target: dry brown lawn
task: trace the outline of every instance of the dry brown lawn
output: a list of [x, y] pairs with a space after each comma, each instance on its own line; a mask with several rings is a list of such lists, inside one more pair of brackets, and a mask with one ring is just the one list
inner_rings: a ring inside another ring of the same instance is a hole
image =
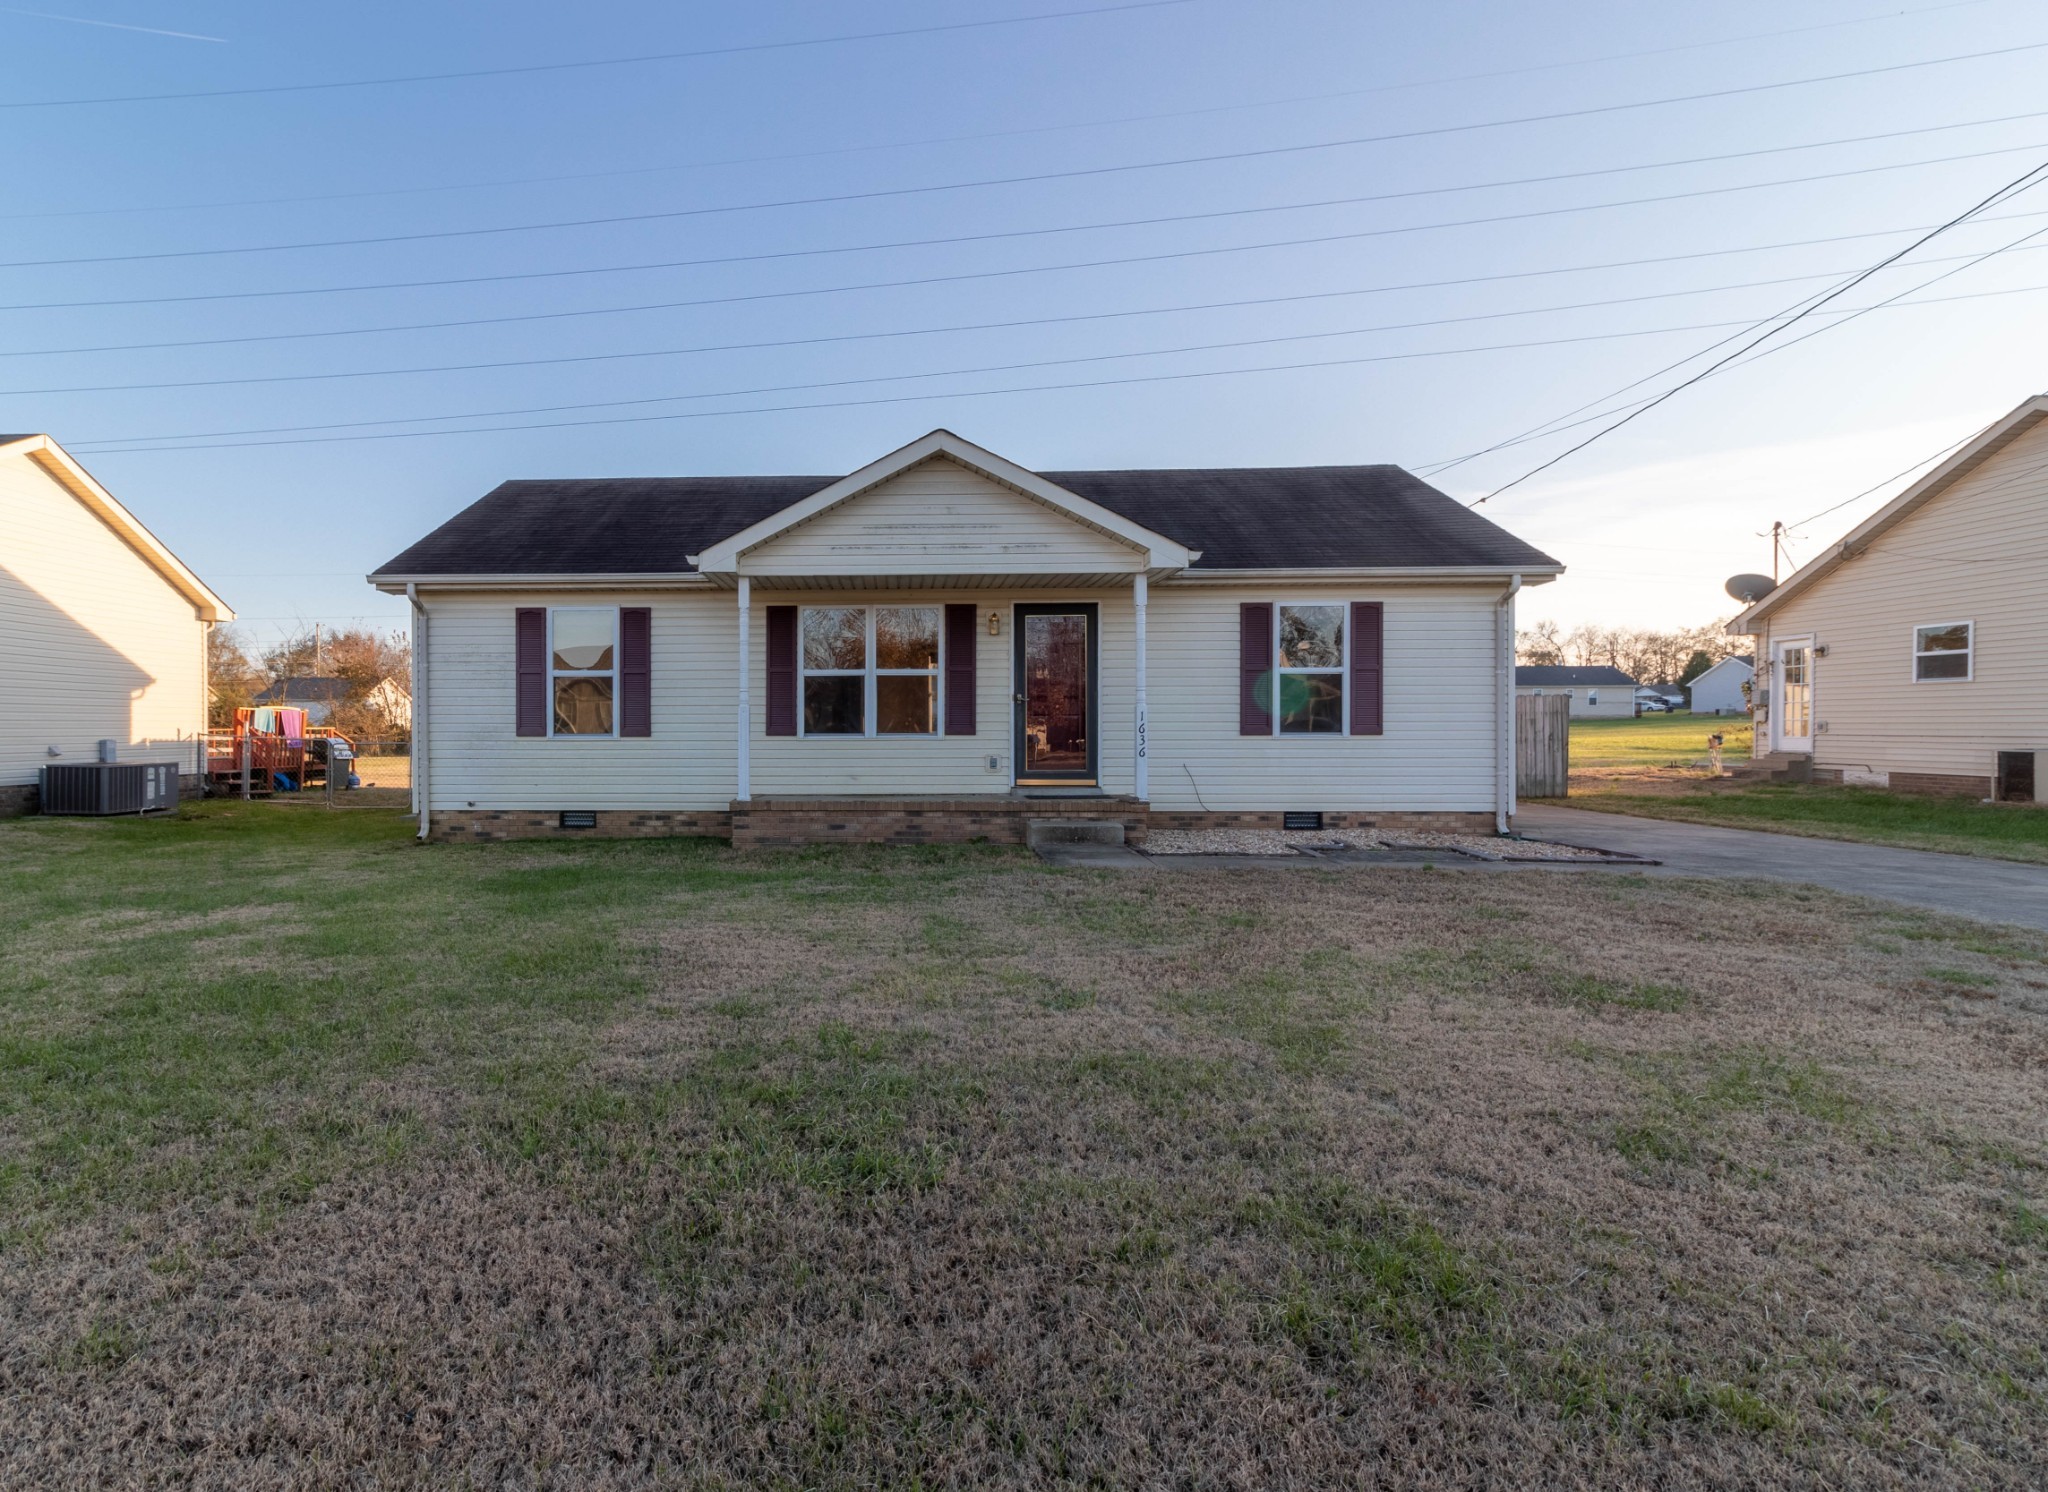
[[1005, 852], [837, 852], [755, 857], [692, 843], [410, 849], [385, 817], [234, 807], [175, 826], [0, 825], [0, 1174], [0, 1485], [142, 1487], [2038, 1487], [2048, 1464], [2048, 940], [1823, 894], [1599, 874], [1355, 870], [1057, 873]]

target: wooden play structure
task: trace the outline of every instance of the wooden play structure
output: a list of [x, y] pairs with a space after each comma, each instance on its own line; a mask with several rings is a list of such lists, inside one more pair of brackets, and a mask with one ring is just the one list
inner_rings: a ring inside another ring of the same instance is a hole
[[288, 707], [238, 707], [233, 728], [205, 733], [205, 788], [210, 795], [252, 797], [305, 790], [309, 785], [327, 785], [332, 763], [336, 788], [354, 785], [349, 773], [355, 754], [353, 741], [341, 732], [322, 726], [308, 726], [304, 709]]

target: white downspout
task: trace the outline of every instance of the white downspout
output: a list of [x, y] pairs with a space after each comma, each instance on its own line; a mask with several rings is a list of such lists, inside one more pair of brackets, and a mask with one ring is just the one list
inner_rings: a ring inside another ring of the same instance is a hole
[[418, 594], [416, 583], [407, 582], [406, 594], [413, 613], [412, 677], [413, 697], [411, 744], [411, 777], [413, 806], [418, 820], [417, 840], [424, 842], [429, 838], [430, 819], [428, 775], [429, 767], [429, 615]]
[[1147, 689], [1147, 623], [1148, 579], [1142, 571], [1134, 577], [1134, 643], [1135, 651], [1134, 762], [1133, 791], [1135, 798], [1141, 803], [1149, 801], [1149, 759]]
[[738, 624], [738, 671], [735, 800], [742, 802], [750, 801], [751, 669], [750, 651], [751, 621], [750, 578], [742, 574], [737, 580]]
[[1518, 809], [1516, 761], [1514, 671], [1514, 601], [1523, 583], [1521, 575], [1513, 575], [1496, 609], [1496, 646], [1498, 677], [1497, 771], [1496, 778], [1496, 831], [1505, 836], [1510, 830], [1512, 817]]

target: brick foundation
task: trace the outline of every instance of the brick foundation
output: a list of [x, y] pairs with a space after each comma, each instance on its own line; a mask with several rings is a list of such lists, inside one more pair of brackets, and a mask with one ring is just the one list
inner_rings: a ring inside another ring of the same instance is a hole
[[1899, 772], [1889, 773], [1889, 788], [1897, 792], [1944, 796], [1964, 796], [1981, 799], [1993, 797], [1994, 781], [1990, 776], [1977, 776]]
[[[1402, 829], [1456, 833], [1493, 834], [1496, 825], [1493, 812], [1431, 811], [1325, 811], [1322, 820], [1326, 829], [1367, 828]], [[1279, 829], [1284, 825], [1281, 811], [1174, 811], [1152, 810], [1148, 817], [1151, 830]]]
[[39, 785], [35, 783], [0, 786], [0, 818], [16, 817], [36, 812], [39, 806]]
[[995, 797], [957, 799], [759, 799], [731, 804], [732, 840], [738, 848], [784, 848], [823, 843], [949, 844], [980, 842], [1022, 845], [1028, 820], [1067, 818], [1121, 821], [1129, 844], [1143, 843], [1147, 817], [1144, 806], [1131, 798], [1025, 798]]
[[429, 838], [435, 842], [464, 842], [543, 838], [616, 838], [706, 836], [725, 838], [731, 834], [730, 816], [724, 812], [596, 811], [594, 828], [563, 829], [560, 811], [486, 810], [435, 810], [429, 818]]
[[[1197, 812], [1151, 810], [1129, 797], [1030, 798], [993, 795], [958, 799], [893, 798], [761, 799], [732, 803], [726, 812], [597, 811], [592, 829], [563, 829], [558, 811], [498, 810], [435, 810], [429, 834], [434, 842], [477, 842], [538, 838], [601, 838], [703, 836], [729, 838], [736, 848], [770, 849], [822, 844], [1023, 844], [1030, 820], [1069, 818], [1122, 823], [1128, 844], [1142, 845], [1150, 829], [1280, 828], [1280, 811]], [[1326, 812], [1327, 828], [1384, 828], [1491, 834], [1494, 822], [1491, 812]]]

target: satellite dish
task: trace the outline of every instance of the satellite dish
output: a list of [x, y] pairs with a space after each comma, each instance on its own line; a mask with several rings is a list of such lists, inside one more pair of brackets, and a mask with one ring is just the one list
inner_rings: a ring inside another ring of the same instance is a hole
[[1776, 588], [1777, 582], [1764, 575], [1747, 573], [1737, 575], [1727, 580], [1725, 588], [1728, 595], [1746, 605], [1753, 604], [1767, 595]]

